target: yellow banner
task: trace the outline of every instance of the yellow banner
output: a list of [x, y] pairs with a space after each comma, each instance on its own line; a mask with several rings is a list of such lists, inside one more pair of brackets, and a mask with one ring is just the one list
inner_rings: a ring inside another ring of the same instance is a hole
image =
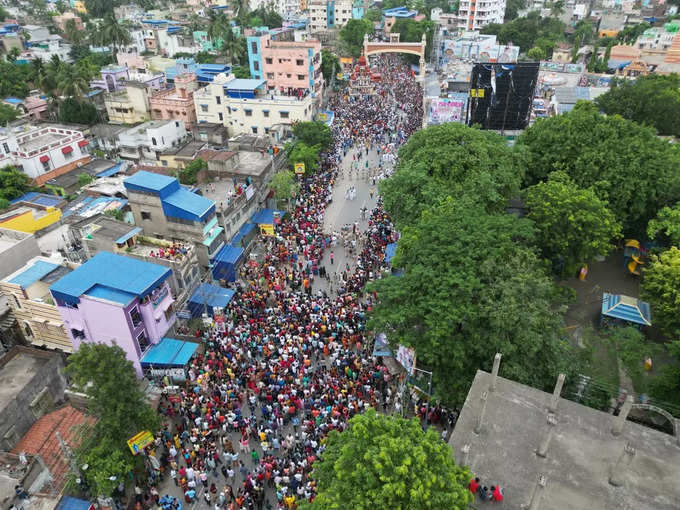
[[264, 235], [273, 236], [274, 234], [274, 228], [272, 224], [261, 224], [259, 225], [261, 234]]
[[296, 174], [304, 174], [305, 172], [305, 163], [295, 163], [294, 166], [294, 170]]
[[145, 447], [154, 442], [154, 438], [150, 431], [144, 430], [139, 433], [128, 440], [127, 443], [133, 455], [137, 455], [141, 451], [143, 451]]

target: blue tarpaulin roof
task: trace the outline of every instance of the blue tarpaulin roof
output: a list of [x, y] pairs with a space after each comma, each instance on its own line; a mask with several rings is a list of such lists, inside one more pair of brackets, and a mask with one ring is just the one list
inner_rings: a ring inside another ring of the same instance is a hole
[[55, 510], [88, 510], [92, 506], [90, 502], [85, 500], [80, 499], [68, 496], [66, 496], [61, 500]]
[[110, 168], [103, 171], [97, 174], [97, 177], [101, 178], [102, 177], [108, 177], [116, 174], [124, 170], [124, 165], [123, 163], [119, 163]]
[[649, 304], [638, 299], [629, 296], [610, 294], [605, 292], [603, 295], [601, 312], [604, 316], [622, 320], [646, 326], [651, 326], [651, 313]]
[[57, 196], [43, 193], [33, 192], [28, 192], [21, 196], [13, 200], [9, 203], [14, 204], [20, 202], [28, 202], [49, 207], [55, 207], [64, 200], [62, 197]]
[[202, 306], [207, 304], [210, 307], [226, 307], [231, 300], [235, 292], [235, 291], [211, 284], [207, 283], [201, 283], [190, 299], [189, 303], [196, 303]]
[[24, 289], [26, 289], [39, 280], [43, 278], [48, 274], [55, 270], [60, 265], [41, 260], [37, 260], [28, 268], [11, 279], [8, 283], [19, 285]]
[[276, 211], [272, 209], [263, 209], [254, 214], [251, 218], [251, 223], [262, 224], [274, 224], [274, 217], [275, 213], [278, 213], [280, 218], [283, 217], [284, 213], [283, 211]]
[[145, 191], [157, 192], [163, 196], [162, 192], [165, 192], [167, 188], [169, 193], [179, 188], [179, 183], [176, 178], [146, 171], [139, 171], [124, 180], [124, 186], [127, 188]]
[[386, 246], [385, 253], [385, 262], [390, 263], [391, 263], [393, 259], [396, 252], [397, 244], [398, 243], [391, 243]]
[[215, 205], [213, 201], [180, 187], [176, 191], [162, 199], [162, 204], [164, 212], [169, 216], [202, 221], [206, 219], [211, 213], [215, 209]]
[[153, 365], [174, 366], [181, 367], [186, 365], [193, 355], [198, 347], [199, 343], [181, 341], [173, 338], [163, 337], [160, 342], [149, 349], [140, 361], [141, 365]]
[[171, 275], [171, 269], [164, 266], [142, 261], [132, 258], [104, 251], [99, 253], [76, 269], [53, 284], [50, 289], [54, 297], [68, 303], [74, 304], [78, 303], [81, 296], [97, 285], [129, 293], [142, 298], [148, 295]]
[[113, 288], [98, 284], [95, 285], [84, 294], [89, 297], [96, 298], [125, 305], [127, 305], [132, 302], [136, 295], [122, 290]]
[[238, 247], [241, 240], [246, 236], [255, 228], [255, 224], [247, 222], [243, 224], [237, 233], [232, 239], [230, 243], [233, 246]]

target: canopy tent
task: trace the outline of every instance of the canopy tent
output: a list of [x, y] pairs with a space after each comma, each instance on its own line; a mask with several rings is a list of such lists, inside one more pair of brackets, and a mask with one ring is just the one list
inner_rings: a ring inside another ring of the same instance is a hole
[[396, 252], [397, 244], [398, 243], [391, 243], [386, 246], [385, 253], [385, 257], [384, 259], [386, 263], [391, 263], [393, 259]]
[[140, 361], [142, 366], [171, 367], [184, 367], [194, 354], [199, 345], [198, 343], [181, 341], [173, 338], [163, 337], [160, 342], [149, 349]]
[[606, 325], [607, 319], [612, 319], [615, 321], [622, 321], [643, 326], [651, 326], [651, 316], [650, 307], [648, 303], [629, 296], [612, 294], [604, 292], [603, 296], [601, 309], [602, 321], [603, 325]]
[[[278, 211], [271, 209], [262, 209], [253, 215], [250, 222], [260, 225], [264, 224], [267, 225], [272, 225], [275, 223], [279, 223], [284, 214], [284, 211]], [[278, 221], [275, 219], [278, 214]]]
[[213, 316], [215, 307], [223, 308], [227, 306], [235, 293], [235, 291], [207, 283], [201, 283], [188, 302], [188, 307], [192, 314], [192, 317], [200, 317], [202, 313], [206, 312], [206, 307], [208, 316]]
[[59, 503], [56, 508], [56, 510], [87, 510], [94, 509], [94, 506], [88, 501], [68, 496], [65, 496]]
[[252, 223], [246, 222], [241, 227], [237, 233], [232, 239], [230, 243], [232, 246], [237, 247], [247, 245], [249, 240], [249, 234], [255, 229], [256, 225]]
[[216, 280], [224, 280], [228, 282], [232, 282], [236, 280], [236, 268], [242, 263], [244, 256], [244, 250], [240, 247], [229, 245], [225, 245], [220, 250], [216, 256], [212, 260], [212, 264], [213, 278]]

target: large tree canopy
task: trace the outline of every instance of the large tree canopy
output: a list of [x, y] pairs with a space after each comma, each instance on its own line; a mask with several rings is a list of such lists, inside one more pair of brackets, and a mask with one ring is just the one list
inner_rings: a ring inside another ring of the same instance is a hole
[[535, 47], [539, 47], [547, 52], [551, 52], [556, 43], [564, 37], [565, 24], [554, 18], [549, 17], [545, 18], [541, 17], [539, 12], [530, 12], [526, 17], [517, 18], [513, 21], [502, 24], [491, 23], [482, 28], [481, 33], [497, 35], [499, 43], [503, 44], [507, 44], [511, 42], [515, 45], [520, 47], [523, 51], [527, 51], [531, 48]]
[[636, 80], [622, 79], [614, 79], [608, 92], [598, 97], [595, 102], [602, 111], [609, 115], [618, 114], [627, 119], [655, 127], [660, 135], [680, 136], [680, 75], [674, 74], [665, 76], [652, 74], [648, 76], [640, 76]]
[[337, 510], [351, 508], [358, 510], [389, 509], [413, 510], [432, 509], [464, 510], [472, 499], [472, 495], [467, 488], [470, 478], [469, 470], [456, 466], [449, 447], [441, 440], [433, 429], [424, 432], [416, 419], [408, 420], [398, 417], [377, 414], [372, 408], [365, 413], [357, 415], [350, 420], [348, 428], [341, 433], [333, 430], [326, 439], [325, 450], [320, 461], [315, 463], [312, 477], [316, 480], [318, 493], [313, 503], [301, 507], [310, 510]]
[[526, 190], [526, 204], [529, 210], [528, 218], [535, 222], [537, 234], [537, 244], [545, 257], [555, 262], [562, 272], [574, 272], [577, 266], [599, 255], [606, 255], [615, 247], [612, 242], [620, 237], [621, 227], [609, 209], [607, 203], [600, 200], [592, 190], [578, 188], [564, 172], [553, 172], [548, 181], [539, 183]]
[[364, 35], [369, 34], [373, 32], [373, 23], [364, 19], [350, 19], [340, 31], [339, 34], [340, 39], [345, 43], [350, 54], [354, 57], [359, 57], [361, 54], [363, 46]]
[[482, 203], [492, 210], [504, 209], [508, 199], [518, 194], [523, 173], [522, 151], [513, 151], [500, 136], [490, 132], [466, 127], [457, 123], [447, 123], [417, 131], [399, 151], [399, 162], [393, 177], [381, 182], [380, 189], [386, 210], [391, 214], [398, 228], [417, 223], [422, 212], [447, 197], [468, 193], [481, 197]]
[[680, 335], [680, 295], [680, 249], [672, 247], [658, 255], [653, 255], [648, 265], [644, 271], [644, 276], [641, 289], [641, 297], [650, 302], [654, 324], [660, 327], [670, 338], [677, 339]]
[[680, 174], [676, 171], [680, 166], [680, 149], [656, 136], [654, 130], [616, 116], [601, 116], [592, 103], [579, 103], [571, 112], [538, 121], [519, 138], [517, 148], [525, 147], [528, 151], [526, 183], [532, 185], [546, 179], [549, 173], [556, 170], [564, 171], [580, 188], [592, 187], [599, 198], [608, 201], [612, 211], [623, 227], [624, 233], [637, 234], [644, 231], [649, 220], [654, 217], [661, 207], [675, 203], [680, 199]]
[[539, 387], [550, 386], [561, 357], [559, 336], [562, 326], [561, 308], [556, 305], [556, 288], [528, 246], [533, 237], [531, 222], [505, 213], [485, 214], [483, 204], [469, 195], [456, 200], [450, 197], [438, 206], [424, 212], [418, 225], [404, 228], [393, 264], [404, 269], [404, 275], [380, 279], [372, 285], [379, 297], [368, 326], [374, 332], [384, 331], [392, 343], [402, 343], [416, 348], [419, 365], [434, 371], [435, 393], [446, 401], [458, 403], [463, 401], [477, 368], [490, 368], [494, 352], [503, 352], [503, 371], [508, 378]]
[[320, 146], [321, 151], [325, 151], [330, 147], [332, 140], [332, 135], [330, 127], [323, 122], [319, 121], [306, 121], [302, 122], [298, 122], [293, 125], [293, 133], [298, 140], [310, 146], [316, 145]]

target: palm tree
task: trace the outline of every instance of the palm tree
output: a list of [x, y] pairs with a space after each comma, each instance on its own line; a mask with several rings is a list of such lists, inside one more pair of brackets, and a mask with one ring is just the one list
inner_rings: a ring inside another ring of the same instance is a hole
[[232, 65], [236, 64], [240, 64], [243, 58], [247, 53], [247, 47], [245, 37], [234, 37], [233, 33], [231, 37], [228, 36], [223, 42], [221, 50], [230, 60]]
[[80, 99], [89, 91], [89, 84], [86, 76], [75, 66], [64, 66], [57, 77], [57, 90], [61, 96], [74, 97]]
[[102, 42], [107, 45], [111, 46], [113, 50], [112, 52], [114, 59], [114, 61], [119, 47], [129, 44], [131, 41], [129, 30], [122, 24], [110, 13], [106, 15], [106, 16], [101, 27], [102, 37]]
[[70, 19], [66, 22], [64, 31], [67, 38], [71, 43], [76, 45], [81, 43], [84, 39], [86, 34], [83, 30], [78, 29], [76, 25], [75, 20]]
[[218, 40], [225, 41], [231, 32], [231, 28], [227, 17], [224, 13], [214, 14], [211, 12], [207, 33], [210, 40], [212, 41], [213, 45], [216, 45]]
[[190, 34], [193, 34], [193, 32], [203, 30], [206, 25], [206, 20], [202, 18], [196, 14], [191, 14], [188, 19], [186, 27]]
[[560, 16], [560, 15], [564, 13], [564, 0], [554, 0], [551, 5], [550, 8], [550, 12], [551, 16], [556, 18]]

